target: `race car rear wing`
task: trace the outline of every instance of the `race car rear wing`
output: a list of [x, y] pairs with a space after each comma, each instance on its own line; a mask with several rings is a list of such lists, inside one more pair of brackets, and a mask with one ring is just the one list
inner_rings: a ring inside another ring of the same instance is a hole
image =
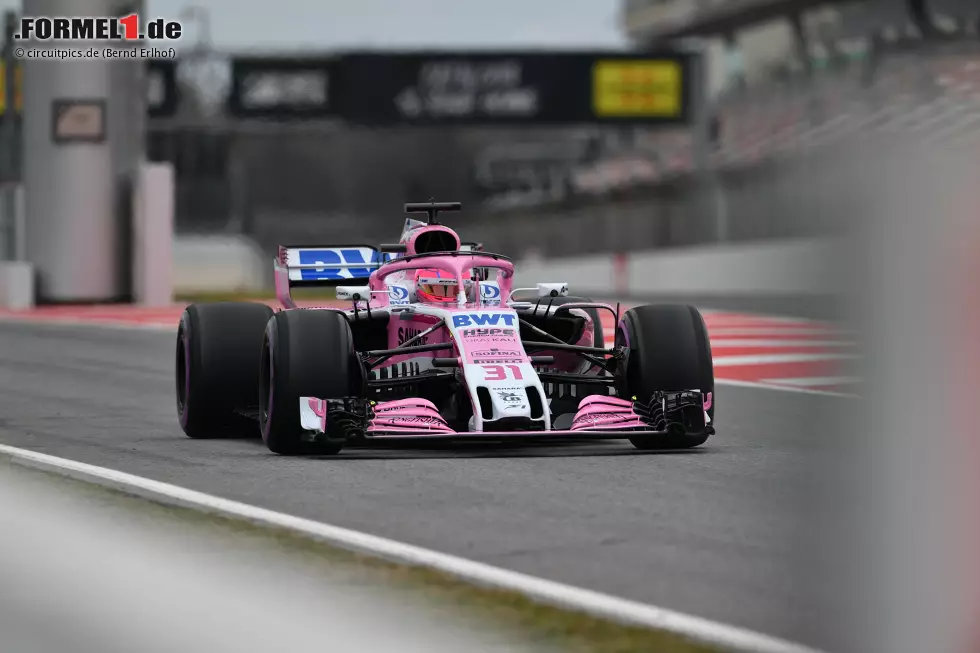
[[[360, 244], [347, 245], [315, 246], [279, 246], [276, 261], [276, 274], [284, 276], [290, 287], [331, 287], [359, 280], [365, 280], [385, 262], [395, 259], [405, 252], [405, 246], [398, 244], [375, 246]], [[463, 243], [460, 247], [461, 251], [484, 251], [481, 243]]]
[[277, 289], [282, 281], [288, 287], [331, 287], [369, 278], [372, 272], [378, 269], [382, 263], [397, 257], [397, 253], [380, 249], [369, 245], [357, 244], [353, 245], [311, 246], [279, 246], [275, 265]]

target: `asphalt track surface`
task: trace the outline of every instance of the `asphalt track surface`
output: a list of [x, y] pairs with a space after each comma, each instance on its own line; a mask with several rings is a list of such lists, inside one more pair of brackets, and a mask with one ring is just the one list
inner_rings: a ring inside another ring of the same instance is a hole
[[814, 498], [822, 488], [815, 466], [841, 405], [852, 399], [730, 386], [716, 387], [718, 433], [700, 450], [672, 453], [637, 452], [627, 441], [565, 446], [345, 450], [338, 458], [282, 458], [269, 453], [259, 441], [190, 441], [178, 428], [173, 396], [174, 334], [154, 331], [0, 323], [0, 442], [121, 471], [599, 591], [654, 604], [828, 649], [834, 589], [818, 556], [823, 528], [814, 516]]

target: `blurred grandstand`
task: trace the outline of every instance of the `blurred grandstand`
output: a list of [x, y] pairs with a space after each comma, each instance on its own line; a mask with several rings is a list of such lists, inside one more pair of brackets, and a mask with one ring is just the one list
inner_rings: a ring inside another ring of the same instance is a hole
[[[832, 232], [842, 208], [821, 207], [822, 196], [843, 194], [832, 166], [815, 171], [820, 152], [876, 134], [912, 134], [957, 146], [980, 147], [980, 47], [977, 0], [871, 0], [842, 4], [822, 0], [624, 0], [621, 9], [623, 30], [638, 50], [676, 39], [699, 39], [708, 58], [710, 146], [706, 157], [697, 157], [692, 129], [634, 128], [543, 129], [411, 128], [369, 129], [318, 120], [277, 123], [231, 118], [226, 111], [230, 55], [213, 50], [203, 29], [199, 43], [181, 52], [179, 113], [148, 120], [147, 156], [175, 163], [177, 178], [177, 229], [181, 231], [249, 234], [267, 251], [280, 242], [373, 240], [393, 230], [402, 201], [435, 196], [462, 200], [468, 209], [467, 236], [518, 256], [531, 248], [547, 256], [671, 246], [713, 241], [802, 236]], [[251, 88], [253, 100], [314, 92], [314, 83]]]
[[[151, 125], [150, 154], [178, 164], [180, 229], [246, 231], [267, 247], [277, 241], [315, 239], [327, 231], [333, 238], [357, 240], [391, 227], [391, 215], [405, 198], [437, 196], [459, 198], [493, 220], [473, 221], [478, 234], [500, 248], [524, 248], [531, 239], [548, 255], [697, 243], [717, 238], [717, 210], [729, 212], [731, 225], [723, 237], [735, 239], [823, 234], [834, 227], [825, 215], [788, 216], [818, 202], [828, 177], [815, 184], [812, 166], [798, 167], [821, 150], [877, 134], [913, 134], [958, 146], [980, 146], [980, 41], [977, 34], [978, 6], [973, 0], [936, 0], [928, 7], [902, 0], [832, 4], [808, 1], [628, 0], [622, 6], [622, 29], [639, 49], [672, 39], [696, 38], [706, 45], [711, 103], [711, 143], [706, 170], [698, 170], [691, 129], [595, 128], [577, 130], [481, 129], [369, 130], [313, 122], [291, 125], [251, 124], [220, 119], [221, 58], [205, 48], [187, 54], [183, 83], [191, 98], [178, 117]], [[704, 200], [706, 182], [721, 196], [713, 203]]]
[[[708, 44], [712, 102], [712, 147], [708, 164], [715, 170], [748, 166], [770, 159], [812, 153], [813, 149], [879, 133], [919, 134], [928, 139], [952, 145], [976, 145], [980, 135], [980, 41], [977, 34], [980, 6], [971, 0], [946, 0], [933, 7], [939, 11], [928, 24], [916, 20], [913, 6], [898, 2], [859, 2], [832, 7], [816, 6], [811, 2], [738, 2], [678, 0], [628, 0], [623, 6], [623, 23], [630, 38], [641, 48], [667, 38], [702, 37]], [[602, 195], [667, 182], [695, 172], [694, 144], [690, 129], [637, 131], [626, 138], [604, 139], [593, 136], [591, 156], [568, 156], [564, 166], [556, 166], [548, 153], [560, 150], [558, 142], [537, 145], [535, 162], [527, 145], [520, 146], [521, 156], [498, 155], [494, 165], [503, 170], [537, 170], [536, 176], [526, 172], [521, 179], [534, 179], [530, 184], [517, 183], [503, 193], [492, 182], [480, 184], [491, 192], [487, 203], [500, 207], [539, 202], [570, 195]]]

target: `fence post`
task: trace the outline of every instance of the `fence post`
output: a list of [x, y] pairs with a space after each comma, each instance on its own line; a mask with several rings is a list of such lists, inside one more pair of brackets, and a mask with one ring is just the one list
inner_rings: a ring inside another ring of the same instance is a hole
[[16, 183], [19, 177], [17, 173], [17, 154], [19, 147], [16, 123], [17, 110], [16, 103], [16, 60], [14, 56], [13, 39], [17, 17], [14, 11], [8, 9], [3, 16], [3, 38], [2, 57], [4, 78], [3, 83], [4, 94], [2, 100], [3, 110], [0, 115], [0, 182], [7, 184], [9, 188], [0, 193], [0, 213], [2, 232], [2, 248], [0, 248], [0, 260], [11, 260], [17, 258], [16, 243], [19, 236], [15, 218], [16, 212]]

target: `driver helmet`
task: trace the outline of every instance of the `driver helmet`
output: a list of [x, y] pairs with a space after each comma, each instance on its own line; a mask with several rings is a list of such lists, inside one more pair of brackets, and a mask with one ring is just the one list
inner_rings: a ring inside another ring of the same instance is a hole
[[[424, 302], [450, 302], [455, 301], [458, 293], [458, 283], [453, 275], [445, 271], [433, 269], [422, 269], [417, 272], [415, 276], [416, 292], [420, 300]], [[440, 280], [440, 283], [426, 283], [433, 280]]]

